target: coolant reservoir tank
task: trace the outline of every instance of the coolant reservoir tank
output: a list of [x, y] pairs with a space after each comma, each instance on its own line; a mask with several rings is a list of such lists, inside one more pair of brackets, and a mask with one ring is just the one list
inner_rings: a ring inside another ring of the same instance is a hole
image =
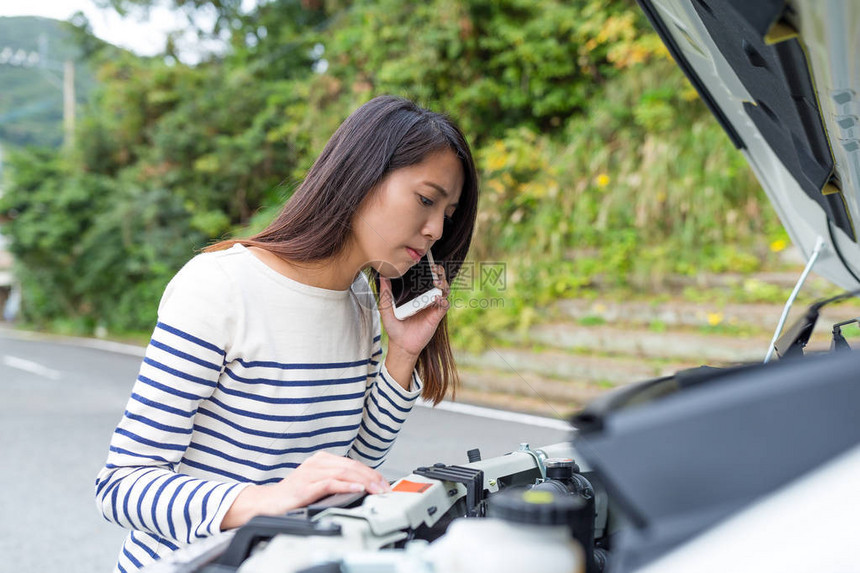
[[516, 490], [499, 493], [490, 499], [489, 518], [461, 518], [453, 521], [445, 535], [431, 545], [428, 552], [435, 573], [473, 573], [477, 571], [491, 571], [495, 573], [583, 573], [585, 569], [583, 553], [579, 543], [572, 538], [568, 524], [582, 507], [581, 500], [571, 497], [557, 497], [552, 492]]

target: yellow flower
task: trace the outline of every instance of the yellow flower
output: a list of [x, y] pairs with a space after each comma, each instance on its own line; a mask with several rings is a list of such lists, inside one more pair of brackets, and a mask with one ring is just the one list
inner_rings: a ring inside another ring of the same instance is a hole
[[715, 326], [721, 323], [723, 319], [723, 313], [708, 313], [707, 316], [708, 324], [711, 326]]
[[779, 239], [774, 241], [770, 245], [770, 250], [773, 252], [779, 252], [783, 250], [787, 247], [787, 241], [783, 239]]
[[596, 180], [597, 186], [601, 188], [603, 188], [609, 185], [610, 181], [610, 177], [606, 174], [599, 174]]
[[502, 154], [494, 154], [489, 158], [488, 163], [488, 169], [492, 171], [496, 171], [501, 169], [505, 167], [508, 159], [506, 155]]
[[503, 184], [497, 179], [491, 179], [487, 182], [486, 186], [490, 188], [494, 192], [498, 194], [502, 194], [505, 190]]

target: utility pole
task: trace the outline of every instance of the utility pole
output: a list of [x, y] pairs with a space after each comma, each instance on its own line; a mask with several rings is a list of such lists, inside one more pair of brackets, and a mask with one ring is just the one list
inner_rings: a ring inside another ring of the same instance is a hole
[[70, 150], [74, 148], [75, 114], [76, 110], [75, 69], [73, 60], [66, 60], [62, 66], [63, 74], [62, 81], [57, 75], [61, 67], [58, 62], [53, 62], [47, 57], [48, 51], [48, 37], [42, 33], [38, 39], [38, 52], [34, 51], [27, 52], [23, 49], [0, 45], [0, 65], [7, 65], [24, 68], [38, 68], [46, 79], [57, 88], [63, 90], [63, 108], [64, 148]]
[[68, 150], [74, 149], [75, 123], [75, 68], [72, 60], [66, 60], [64, 66], [64, 78], [63, 87], [64, 105], [63, 109], [64, 131], [64, 147]]

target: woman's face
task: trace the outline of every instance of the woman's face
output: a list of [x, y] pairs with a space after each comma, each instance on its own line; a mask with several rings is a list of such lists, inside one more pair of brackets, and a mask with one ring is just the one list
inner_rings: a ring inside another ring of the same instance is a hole
[[371, 265], [384, 277], [392, 278], [401, 276], [423, 256], [442, 235], [446, 217], [452, 216], [457, 206], [464, 182], [464, 175], [461, 162], [453, 151], [446, 149], [431, 154], [420, 163], [393, 171], [382, 180], [377, 188], [370, 193], [359, 208], [353, 222], [353, 256], [361, 259], [362, 268]]

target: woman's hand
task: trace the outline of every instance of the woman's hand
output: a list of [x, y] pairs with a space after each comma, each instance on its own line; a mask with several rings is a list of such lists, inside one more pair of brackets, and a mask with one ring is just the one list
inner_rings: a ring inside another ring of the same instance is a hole
[[434, 334], [438, 325], [444, 317], [449, 307], [448, 297], [450, 289], [445, 276], [444, 266], [436, 264], [433, 268], [435, 273], [434, 285], [442, 291], [442, 296], [425, 309], [403, 320], [397, 319], [394, 315], [394, 307], [390, 280], [384, 277], [380, 277], [380, 310], [381, 318], [389, 339], [389, 349], [393, 345], [408, 354], [418, 356]]
[[437, 327], [444, 317], [449, 307], [448, 296], [451, 289], [446, 279], [444, 266], [436, 264], [433, 268], [435, 273], [434, 285], [442, 291], [443, 295], [428, 307], [404, 320], [397, 319], [394, 315], [390, 280], [380, 276], [380, 302], [379, 306], [382, 322], [388, 335], [388, 352], [386, 358], [386, 368], [399, 384], [408, 390], [411, 382], [411, 374], [421, 352], [436, 332]]
[[323, 452], [317, 452], [307, 459], [285, 478], [274, 484], [262, 486], [254, 485], [245, 488], [237, 497], [223, 518], [221, 526], [222, 530], [230, 529], [243, 525], [256, 515], [281, 515], [292, 509], [300, 508], [329, 495], [340, 493], [356, 493], [364, 491], [372, 494], [390, 491], [390, 487], [386, 480], [376, 471], [355, 460]]

